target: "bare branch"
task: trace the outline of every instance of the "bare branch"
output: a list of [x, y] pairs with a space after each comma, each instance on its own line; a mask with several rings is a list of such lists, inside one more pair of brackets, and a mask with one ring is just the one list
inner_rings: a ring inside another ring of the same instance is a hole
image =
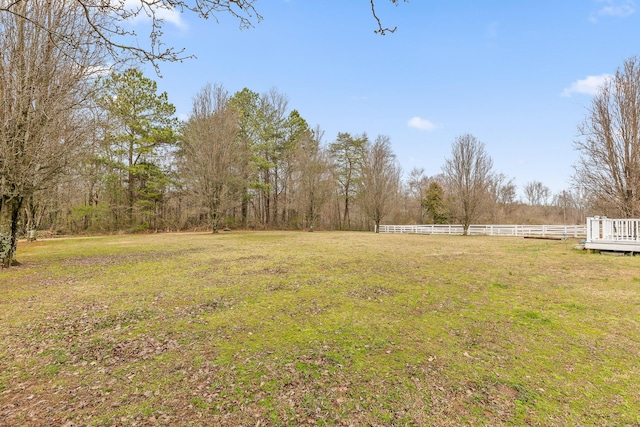
[[[377, 15], [376, 10], [375, 4], [375, 0], [370, 0], [372, 14], [378, 25], [378, 29], [373, 32], [381, 35], [385, 35], [388, 33], [393, 33], [397, 30], [397, 26], [391, 29], [383, 26], [381, 21]], [[392, 4], [397, 6], [400, 0], [390, 0]], [[404, 0], [404, 2], [408, 2], [408, 0]]]
[[[139, 0], [134, 4], [125, 0], [57, 0], [63, 3], [80, 5], [84, 11], [84, 16], [92, 31], [92, 40], [89, 45], [100, 46], [107, 50], [116, 63], [124, 62], [133, 59], [152, 63], [159, 74], [159, 64], [163, 62], [177, 62], [194, 57], [185, 53], [185, 49], [166, 46], [163, 42], [163, 31], [167, 21], [165, 15], [167, 11], [179, 14], [191, 13], [202, 19], [212, 19], [217, 22], [220, 15], [228, 15], [238, 21], [240, 28], [250, 28], [263, 19], [254, 6], [257, 0]], [[31, 0], [0, 0], [0, 14], [9, 13], [28, 21], [29, 19], [20, 13], [20, 4], [25, 4]], [[148, 45], [143, 43], [148, 37], [142, 38], [133, 30], [125, 26], [137, 18], [143, 18], [149, 21]], [[375, 0], [370, 0], [371, 12], [379, 28], [373, 32], [383, 35], [395, 32], [397, 27], [392, 28], [384, 27], [376, 11]], [[29, 21], [33, 24], [40, 25], [56, 39], [61, 40], [71, 46], [77, 45], [71, 36], [59, 33], [58, 29], [48, 27], [44, 24]], [[401, 0], [388, 0], [397, 7]]]
[[[132, 6], [124, 0], [71, 0], [77, 5], [81, 6], [84, 11], [84, 17], [92, 31], [92, 45], [101, 46], [107, 50], [115, 62], [124, 62], [133, 59], [149, 62], [158, 70], [159, 63], [181, 61], [194, 57], [184, 54], [185, 50], [166, 46], [163, 42], [163, 32], [166, 22], [163, 12], [172, 11], [181, 14], [189, 12], [203, 19], [213, 18], [217, 23], [219, 14], [229, 15], [238, 20], [241, 28], [248, 28], [263, 19], [254, 6], [255, 0], [138, 0], [139, 4]], [[139, 38], [135, 31], [125, 28], [125, 24], [139, 18], [149, 19], [148, 46], [141, 45], [139, 41], [147, 39]], [[12, 0], [8, 2], [0, 1], [0, 14], [8, 13], [20, 18], [29, 19], [20, 13], [20, 6], [31, 0]], [[74, 44], [73, 39], [68, 39], [69, 35], [58, 34], [58, 29], [46, 27], [46, 24], [30, 22], [37, 25], [41, 25], [43, 29], [72, 45]]]

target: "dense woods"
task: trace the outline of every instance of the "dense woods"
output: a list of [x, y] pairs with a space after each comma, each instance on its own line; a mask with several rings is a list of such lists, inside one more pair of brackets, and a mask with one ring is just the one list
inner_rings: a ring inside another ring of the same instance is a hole
[[[385, 135], [352, 134], [346, 131], [328, 138], [319, 127], [313, 128], [289, 103], [286, 94], [274, 89], [261, 95], [247, 88], [231, 95], [222, 85], [208, 85], [193, 96], [193, 105], [188, 120], [179, 123], [167, 93], [158, 93], [155, 81], [133, 68], [94, 79], [90, 112], [74, 134], [73, 145], [73, 163], [52, 164], [45, 185], [26, 192], [15, 223], [19, 236], [35, 228], [41, 233], [61, 234], [199, 230], [218, 232], [222, 228], [279, 229], [334, 229], [373, 230], [380, 222], [407, 223], [451, 222], [566, 223], [583, 222], [586, 203], [574, 189], [554, 195], [540, 182], [527, 183], [523, 188], [524, 199], [519, 199], [514, 181], [494, 171], [490, 155], [473, 135], [463, 135], [452, 142], [452, 157], [443, 160], [443, 168], [429, 175], [423, 170], [402, 171], [393, 152], [393, 140]], [[3, 186], [3, 228], [10, 222], [12, 197]]]

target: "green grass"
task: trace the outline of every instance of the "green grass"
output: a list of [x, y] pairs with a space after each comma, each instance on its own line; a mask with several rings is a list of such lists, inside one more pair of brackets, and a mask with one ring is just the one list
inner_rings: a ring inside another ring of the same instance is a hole
[[607, 257], [574, 250], [564, 242], [493, 237], [382, 235], [363, 233], [234, 232], [227, 234], [169, 234], [60, 239], [19, 245], [21, 266], [0, 272], [0, 420], [10, 425], [76, 424], [81, 425], [249, 425], [254, 426], [337, 425], [587, 425], [640, 425], [640, 289], [638, 257]]

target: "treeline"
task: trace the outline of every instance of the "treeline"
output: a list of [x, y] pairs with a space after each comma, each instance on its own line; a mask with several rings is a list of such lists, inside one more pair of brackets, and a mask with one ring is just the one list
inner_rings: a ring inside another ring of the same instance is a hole
[[[640, 71], [638, 57], [629, 58], [595, 95], [574, 146], [580, 155], [574, 174], [575, 188], [555, 194], [538, 181], [528, 183], [518, 191], [513, 179], [494, 171], [492, 159], [474, 135], [462, 135], [452, 142], [451, 156], [443, 160], [442, 170], [428, 176], [421, 168], [406, 172], [404, 180], [388, 136], [344, 133], [325, 136], [319, 127], [311, 128], [298, 111], [289, 108], [286, 96], [274, 90], [262, 95], [246, 89], [232, 95], [219, 86], [207, 86], [194, 96], [192, 110], [186, 122], [178, 121], [167, 93], [158, 93], [156, 83], [135, 69], [104, 76], [104, 70], [122, 70], [122, 65], [182, 60], [179, 52], [162, 44], [163, 16], [153, 4], [133, 10], [121, 2], [105, 3], [96, 9], [81, 2], [19, 0], [0, 7], [0, 261], [3, 267], [14, 262], [18, 236], [32, 236], [35, 230], [56, 234], [196, 230], [228, 228], [339, 229], [371, 230], [382, 221], [394, 223], [454, 222], [459, 223], [579, 223], [588, 214], [630, 217], [640, 216], [640, 144], [638, 139]], [[183, 9], [204, 16], [229, 13], [245, 25], [258, 16], [251, 2], [203, 1]], [[150, 45], [140, 44], [121, 24], [143, 14], [151, 20]], [[172, 5], [178, 10], [186, 4], [179, 0]]]
[[[515, 181], [495, 172], [483, 145], [468, 134], [453, 142], [452, 158], [445, 161], [443, 172], [428, 177], [421, 168], [410, 171], [404, 181], [388, 136], [380, 135], [372, 139], [366, 134], [340, 133], [329, 142], [319, 127], [311, 128], [297, 110], [289, 108], [287, 97], [275, 89], [261, 95], [248, 89], [230, 95], [222, 86], [208, 85], [193, 97], [192, 109], [187, 121], [179, 122], [166, 93], [158, 93], [156, 83], [134, 68], [97, 80], [90, 112], [85, 110], [85, 139], [75, 154], [73, 163], [68, 164], [53, 183], [27, 197], [18, 217], [19, 232], [26, 236], [31, 229], [63, 234], [193, 230], [232, 228], [330, 229], [373, 230], [382, 221], [397, 223], [438, 223], [483, 222], [528, 223], [551, 222], [573, 223], [583, 221], [586, 207], [580, 194], [567, 191], [554, 195], [540, 182], [529, 183], [522, 189], [528, 200], [518, 200]], [[455, 183], [471, 171], [464, 170], [465, 160], [454, 156], [461, 143], [470, 141], [481, 151], [468, 160], [488, 162], [482, 176], [475, 176], [475, 194], [465, 196]], [[474, 205], [473, 211], [465, 210], [471, 199]]]

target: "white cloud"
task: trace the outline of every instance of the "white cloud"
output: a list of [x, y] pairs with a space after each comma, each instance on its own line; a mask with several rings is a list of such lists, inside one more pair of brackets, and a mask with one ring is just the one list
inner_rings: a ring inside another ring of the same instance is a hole
[[186, 23], [184, 21], [180, 12], [171, 7], [160, 4], [155, 4], [152, 6], [144, 5], [141, 11], [141, 2], [138, 0], [125, 0], [124, 6], [127, 10], [134, 11], [139, 11], [129, 20], [133, 23], [149, 21], [152, 12], [154, 13], [156, 18], [161, 19], [176, 26], [178, 28], [183, 29], [187, 27]]
[[597, 0], [598, 3], [602, 3], [605, 4], [595, 12], [591, 14], [590, 19], [594, 23], [598, 21], [597, 16], [625, 18], [635, 13], [636, 9], [636, 4], [634, 0]]
[[632, 15], [635, 11], [635, 2], [630, 0], [629, 0], [622, 4], [616, 4], [610, 1], [609, 1], [607, 6], [602, 7], [599, 11], [599, 15], [607, 16], [626, 17]]
[[412, 127], [417, 129], [422, 130], [430, 131], [435, 129], [436, 127], [430, 120], [421, 118], [417, 116], [416, 116], [412, 118], [407, 122], [407, 123], [409, 127]]
[[580, 94], [595, 95], [600, 87], [609, 79], [613, 76], [609, 74], [603, 74], [601, 75], [593, 76], [589, 76], [584, 79], [581, 79], [574, 82], [567, 88], [564, 89], [562, 96], [569, 97], [573, 94]]

